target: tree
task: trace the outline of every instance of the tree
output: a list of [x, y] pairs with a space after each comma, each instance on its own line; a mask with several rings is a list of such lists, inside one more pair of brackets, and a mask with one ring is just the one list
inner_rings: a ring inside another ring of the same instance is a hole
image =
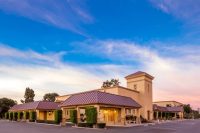
[[22, 103], [25, 103], [34, 102], [34, 96], [35, 98], [34, 90], [29, 88], [28, 86], [25, 91], [25, 92], [24, 96], [25, 100], [21, 100]]
[[102, 88], [106, 88], [111, 87], [119, 86], [119, 83], [120, 85], [119, 79], [111, 79], [110, 81], [108, 80], [104, 82], [103, 83]]
[[58, 93], [48, 93], [43, 96], [43, 100], [46, 101], [54, 102], [55, 101], [55, 97], [60, 95], [56, 94]]
[[0, 101], [0, 117], [2, 118], [7, 111], [12, 107], [17, 104], [17, 102], [11, 99], [5, 98], [1, 98]]
[[184, 112], [185, 113], [189, 114], [192, 113], [192, 107], [191, 109], [190, 104], [185, 105], [183, 106]]

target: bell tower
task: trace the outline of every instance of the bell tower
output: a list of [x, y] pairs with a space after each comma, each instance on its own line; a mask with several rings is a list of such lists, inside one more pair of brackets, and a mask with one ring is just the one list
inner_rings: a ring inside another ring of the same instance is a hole
[[137, 101], [142, 107], [140, 112], [142, 117], [148, 120], [152, 120], [153, 118], [153, 104], [152, 87], [152, 81], [154, 78], [154, 77], [144, 72], [140, 71], [137, 72], [132, 74], [131, 74], [125, 77], [127, 81], [127, 88], [134, 90], [139, 91], [138, 101]]

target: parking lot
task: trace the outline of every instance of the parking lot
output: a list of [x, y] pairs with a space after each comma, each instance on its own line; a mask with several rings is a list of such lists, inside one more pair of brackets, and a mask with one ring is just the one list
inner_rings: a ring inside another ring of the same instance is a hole
[[92, 133], [125, 133], [200, 133], [200, 120], [187, 120], [179, 122], [171, 122], [159, 124], [157, 124], [149, 126], [126, 127], [127, 128], [117, 127], [109, 128], [105, 130], [106, 129], [83, 129], [67, 127], [62, 127], [54, 125], [39, 124], [33, 123], [13, 122], [6, 121], [2, 120], [0, 120], [0, 133], [87, 133], [91, 132]]

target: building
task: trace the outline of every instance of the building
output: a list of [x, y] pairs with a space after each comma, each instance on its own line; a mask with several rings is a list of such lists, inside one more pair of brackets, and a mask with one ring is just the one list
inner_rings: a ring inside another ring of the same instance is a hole
[[85, 111], [86, 107], [96, 107], [98, 113], [97, 114], [97, 122], [100, 123], [104, 122], [108, 125], [122, 125], [126, 124], [126, 119], [125, 121], [126, 113], [127, 111], [135, 116], [135, 123], [140, 123], [140, 113], [139, 109], [142, 107], [137, 102], [132, 99], [132, 98], [104, 92], [98, 91], [92, 91], [88, 92], [85, 92], [73, 95], [62, 103], [60, 106], [63, 112], [63, 123], [64, 123], [70, 119], [70, 110], [77, 110], [77, 114], [78, 122], [86, 122], [80, 117], [85, 115]]
[[153, 103], [154, 119], [157, 120], [161, 120], [165, 119], [163, 120], [170, 119], [183, 119], [183, 112], [184, 112], [183, 108], [183, 104], [179, 102], [175, 101], [156, 101], [158, 102], [153, 102]]
[[[125, 87], [119, 86], [107, 88], [100, 88], [93, 91], [90, 91], [86, 92], [67, 95], [61, 96], [56, 97], [56, 102], [62, 102], [64, 103], [60, 105], [63, 111], [63, 121], [67, 121], [69, 118], [69, 110], [70, 108], [77, 109], [79, 115], [83, 113], [84, 113], [84, 107], [92, 105], [93, 106], [97, 107], [99, 112], [99, 120], [102, 122], [106, 122], [107, 125], [118, 124], [127, 124], [126, 117], [131, 115], [135, 117], [136, 117], [136, 123], [140, 123], [140, 119], [141, 117], [147, 120], [153, 120], [153, 115], [152, 92], [152, 81], [154, 77], [144, 72], [139, 71], [139, 72], [134, 73], [125, 77], [125, 78], [127, 82], [127, 86]], [[111, 103], [106, 103], [109, 101], [105, 101], [99, 102], [103, 99], [110, 99]], [[71, 105], [66, 103], [70, 103], [70, 99], [72, 101], [77, 101]], [[80, 97], [83, 95], [88, 95], [87, 97], [81, 98], [82, 99], [76, 97]], [[101, 95], [102, 97], [101, 98], [97, 97], [94, 97], [97, 95]], [[88, 101], [87, 103], [81, 102], [83, 101]], [[131, 106], [127, 103], [128, 102], [132, 103], [131, 104]], [[92, 101], [90, 100], [96, 100], [94, 101], [90, 102]], [[125, 104], [120, 104], [120, 103], [124, 103]], [[127, 99], [127, 102], [126, 101], [126, 100], [123, 99]], [[114, 101], [118, 101], [117, 103]]]
[[[25, 120], [29, 119], [31, 111], [35, 113], [36, 121], [54, 121], [55, 119], [55, 110], [59, 109], [58, 105], [60, 104], [58, 103], [53, 102], [39, 101], [35, 101], [37, 102], [33, 102], [21, 104], [13, 106], [9, 111], [10, 112], [20, 112], [22, 115], [21, 120]], [[28, 116], [28, 117], [26, 116], [27, 114]]]
[[106, 125], [124, 125], [132, 123], [141, 123], [141, 120], [148, 120], [150, 121], [160, 119], [183, 118], [183, 104], [175, 101], [165, 101], [153, 102], [152, 89], [153, 89], [152, 84], [154, 77], [144, 72], [139, 71], [125, 77], [127, 83], [126, 87], [121, 86], [117, 86], [105, 88], [99, 88], [94, 90], [72, 94], [60, 96], [56, 97], [55, 102], [46, 102], [42, 101], [22, 104], [20, 105], [16, 105], [9, 110], [11, 112], [23, 112], [23, 113], [32, 111], [36, 112], [36, 121], [53, 121], [55, 118], [55, 110], [60, 109], [62, 110], [62, 123], [64, 124], [70, 120], [70, 110], [77, 110], [77, 122], [85, 122], [85, 109], [88, 107], [95, 107], [97, 110], [97, 123], [106, 123]]

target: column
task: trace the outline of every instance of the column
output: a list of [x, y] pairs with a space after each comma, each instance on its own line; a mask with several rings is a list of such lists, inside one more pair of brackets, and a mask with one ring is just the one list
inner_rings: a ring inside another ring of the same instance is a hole
[[124, 126], [126, 123], [126, 115], [125, 108], [121, 108], [121, 122]]
[[175, 111], [175, 119], [177, 119], [177, 115]]
[[160, 119], [159, 118], [159, 112], [157, 110], [156, 115], [156, 120]]
[[80, 109], [77, 105], [76, 111], [77, 109], [77, 123], [81, 122], [80, 121]]
[[137, 109], [137, 117], [136, 122], [137, 124], [141, 124], [140, 115], [140, 109]]
[[65, 126], [65, 119], [66, 115], [65, 117], [65, 111], [67, 111], [63, 108], [61, 108], [62, 112], [62, 119], [61, 126]]
[[98, 105], [93, 106], [96, 107], [97, 111], [97, 123], [99, 123], [101, 118], [100, 117], [100, 106]]

